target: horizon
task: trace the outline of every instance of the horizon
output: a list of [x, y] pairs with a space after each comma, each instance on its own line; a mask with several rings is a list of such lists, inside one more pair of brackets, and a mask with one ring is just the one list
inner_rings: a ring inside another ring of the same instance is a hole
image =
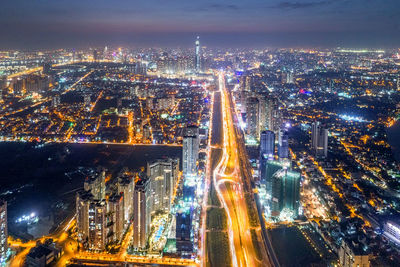
[[119, 46], [162, 47], [191, 47], [193, 38], [197, 35], [202, 36], [203, 43], [210, 47], [232, 48], [239, 47], [312, 47], [393, 48], [400, 47], [400, 19], [397, 15], [400, 5], [400, 1], [390, 0], [384, 2], [369, 0], [327, 0], [287, 1], [273, 0], [266, 2], [255, 0], [245, 2], [235, 1], [219, 1], [189, 2], [177, 0], [169, 0], [166, 6], [165, 1], [155, 0], [141, 2], [118, 0], [111, 3], [104, 0], [98, 0], [95, 5], [90, 1], [55, 1], [44, 0], [37, 2], [22, 0], [18, 1], [4, 0], [0, 12], [0, 22], [3, 26], [0, 30], [2, 38], [0, 49], [47, 49], [113, 45]]

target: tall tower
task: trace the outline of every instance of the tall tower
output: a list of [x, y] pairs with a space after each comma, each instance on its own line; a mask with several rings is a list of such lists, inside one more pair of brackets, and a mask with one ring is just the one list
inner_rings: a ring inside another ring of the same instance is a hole
[[279, 169], [272, 175], [271, 194], [272, 199], [271, 202], [271, 215], [276, 216], [281, 214], [283, 210], [291, 211], [294, 217], [298, 217], [298, 211], [300, 203], [300, 179], [301, 177], [300, 173], [292, 171], [285, 166], [283, 168]]
[[197, 73], [201, 71], [201, 52], [199, 36], [198, 35], [195, 44], [195, 70]]
[[248, 99], [247, 97], [246, 110], [246, 123], [247, 133], [249, 138], [254, 140], [258, 140], [259, 138], [260, 131], [259, 126], [259, 102], [258, 98], [254, 97], [249, 97]]
[[284, 129], [280, 129], [278, 139], [278, 157], [281, 159], [285, 159], [289, 158], [289, 149], [288, 138], [288, 134]]
[[273, 160], [275, 148], [275, 135], [273, 131], [263, 131], [260, 136], [260, 154], [259, 161], [260, 165], [259, 166], [259, 172], [261, 179], [261, 181], [265, 182], [266, 180], [266, 169], [267, 163], [269, 160]]
[[182, 164], [183, 172], [183, 176], [185, 177], [189, 175], [193, 175], [196, 174], [197, 170], [197, 164], [199, 149], [199, 130], [197, 126], [190, 126], [185, 129], [185, 132], [183, 138], [183, 155], [182, 160], [183, 160]]
[[148, 234], [149, 232], [151, 219], [150, 210], [150, 191], [149, 180], [145, 179], [141, 179], [135, 184], [134, 199], [133, 201], [134, 205], [134, 212], [133, 229], [134, 227], [133, 245], [134, 249], [143, 249], [146, 247]]
[[327, 156], [328, 138], [328, 130], [324, 128], [321, 128], [319, 132], [318, 138], [318, 142], [316, 150], [316, 156], [322, 158], [326, 158]]
[[167, 159], [160, 159], [147, 164], [147, 175], [150, 180], [150, 190], [151, 194], [152, 202], [151, 212], [161, 210], [168, 212], [170, 211], [172, 198], [173, 198], [173, 193], [177, 179], [179, 170], [179, 159], [174, 159], [171, 158]]
[[260, 136], [260, 158], [267, 159], [273, 158], [274, 153], [275, 149], [275, 136], [274, 132], [270, 131], [263, 131]]
[[326, 158], [327, 157], [328, 137], [328, 130], [322, 127], [319, 122], [313, 122], [312, 126], [311, 147], [314, 152], [316, 157], [322, 158]]

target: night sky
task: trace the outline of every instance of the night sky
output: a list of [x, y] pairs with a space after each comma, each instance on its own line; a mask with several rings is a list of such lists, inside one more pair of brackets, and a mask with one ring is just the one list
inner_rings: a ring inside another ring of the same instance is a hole
[[168, 0], [0, 0], [0, 48], [56, 48], [85, 47], [91, 45], [174, 46], [187, 47], [193, 44], [194, 37], [200, 34], [203, 44], [213, 47], [314, 47], [333, 47], [337, 46], [350, 47], [400, 47], [400, 0], [290, 0], [286, 1], [276, 0]]

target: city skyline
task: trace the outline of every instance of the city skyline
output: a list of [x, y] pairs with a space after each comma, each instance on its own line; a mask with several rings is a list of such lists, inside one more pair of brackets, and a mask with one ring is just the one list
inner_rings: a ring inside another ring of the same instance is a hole
[[193, 37], [201, 35], [203, 42], [212, 47], [364, 47], [392, 48], [400, 45], [400, 20], [396, 13], [400, 8], [400, 2], [393, 0], [384, 1], [362, 0], [343, 0], [335, 1], [327, 0], [287, 1], [275, 0], [266, 2], [254, 0], [244, 2], [238, 1], [213, 1], [191, 2], [176, 0], [165, 1], [155, 0], [140, 2], [118, 0], [113, 2], [101, 0], [94, 5], [91, 1], [11, 1], [7, 0], [2, 3], [0, 22], [3, 26], [0, 31], [2, 37], [1, 48], [35, 49], [42, 48], [78, 48], [90, 46], [119, 45], [126, 45], [146, 47], [160, 46], [165, 47], [191, 47]]
[[0, 13], [0, 168], [0, 267], [145, 266], [248, 267], [314, 266], [343, 267], [400, 266], [400, 15], [400, 0], [211, 0], [195, 1], [173, 0], [95, 0], [2, 0]]

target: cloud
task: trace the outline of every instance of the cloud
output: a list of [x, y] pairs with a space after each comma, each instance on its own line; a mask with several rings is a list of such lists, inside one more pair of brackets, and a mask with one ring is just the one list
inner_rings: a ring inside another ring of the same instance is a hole
[[241, 8], [237, 5], [233, 4], [207, 4], [209, 5], [205, 5], [198, 7], [196, 7], [184, 8], [185, 11], [194, 12], [218, 12], [235, 11], [240, 9]]
[[222, 4], [213, 4], [209, 6], [209, 9], [223, 9], [228, 10], [226, 9], [231, 10], [237, 10], [240, 8], [237, 5], [231, 4], [226, 5]]
[[270, 8], [283, 9], [301, 9], [310, 8], [327, 5], [331, 4], [334, 1], [330, 0], [327, 0], [325, 1], [304, 2], [293, 2], [285, 1], [281, 2], [276, 5], [270, 7]]

